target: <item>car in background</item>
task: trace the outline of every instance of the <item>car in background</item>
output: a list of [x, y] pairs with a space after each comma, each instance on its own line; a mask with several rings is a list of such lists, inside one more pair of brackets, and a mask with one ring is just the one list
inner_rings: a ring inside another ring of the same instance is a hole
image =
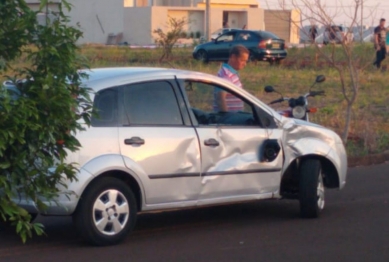
[[278, 63], [287, 56], [287, 52], [285, 49], [285, 41], [274, 34], [270, 32], [266, 31], [238, 30], [234, 30], [221, 35], [211, 42], [201, 44], [196, 46], [193, 51], [193, 57], [204, 62], [213, 61], [228, 61], [230, 49], [236, 45], [244, 45], [250, 52], [250, 61], [267, 61], [271, 63]]
[[221, 35], [231, 31], [240, 30], [239, 28], [223, 28], [219, 29], [211, 34], [211, 40], [213, 40], [220, 36]]
[[332, 25], [325, 28], [325, 30], [323, 34], [323, 44], [326, 45], [331, 43], [336, 44], [341, 44], [343, 41], [346, 45], [352, 42], [354, 38], [354, 34], [350, 31], [348, 27], [340, 26], [336, 25]]
[[[40, 213], [47, 216], [72, 216], [77, 230], [89, 242], [96, 245], [109, 245], [124, 240], [127, 234], [134, 228], [138, 212], [150, 212], [263, 199], [299, 199], [301, 217], [317, 218], [325, 206], [325, 188], [343, 188], [346, 182], [347, 158], [343, 142], [336, 133], [326, 128], [305, 121], [284, 117], [250, 93], [228, 81], [216, 76], [197, 72], [174, 69], [129, 67], [125, 68], [102, 68], [83, 71], [90, 77], [84, 79], [83, 85], [92, 89], [91, 97], [96, 114], [92, 116], [91, 125], [83, 131], [77, 133], [76, 137], [82, 146], [78, 152], [69, 152], [66, 161], [78, 164], [77, 180], [65, 180], [59, 187], [61, 194], [53, 201], [44, 201], [48, 209], [40, 210], [32, 200], [16, 194], [13, 201], [32, 214]], [[242, 111], [228, 112], [218, 110], [213, 107], [215, 90], [221, 90], [241, 100], [243, 105]]]

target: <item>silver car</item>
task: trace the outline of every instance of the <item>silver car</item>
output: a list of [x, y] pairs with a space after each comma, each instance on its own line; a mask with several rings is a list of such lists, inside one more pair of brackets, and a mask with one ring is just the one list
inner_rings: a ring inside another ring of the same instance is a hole
[[[141, 212], [203, 206], [252, 200], [285, 198], [299, 200], [301, 217], [318, 217], [325, 205], [325, 188], [343, 188], [346, 182], [347, 160], [344, 146], [338, 135], [330, 130], [315, 124], [284, 117], [252, 95], [223, 79], [210, 75], [196, 72], [157, 68], [107, 68], [91, 70], [85, 85], [96, 91], [93, 98], [95, 108], [100, 115], [92, 119], [91, 127], [77, 135], [83, 149], [68, 156], [67, 161], [79, 163], [78, 181], [68, 182], [68, 187], [58, 198], [58, 203], [47, 203], [50, 207], [41, 215], [71, 215], [78, 230], [90, 243], [97, 245], [107, 245], [119, 242], [134, 228], [137, 214]], [[243, 100], [244, 110], [237, 112], [218, 112], [214, 110], [214, 92], [221, 89]], [[40, 213], [32, 201], [14, 199], [31, 213]]]

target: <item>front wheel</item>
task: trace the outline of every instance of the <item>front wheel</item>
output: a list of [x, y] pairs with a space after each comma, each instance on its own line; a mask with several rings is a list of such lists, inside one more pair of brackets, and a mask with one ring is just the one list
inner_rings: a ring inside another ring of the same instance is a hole
[[197, 55], [196, 56], [198, 60], [204, 62], [202, 63], [207, 63], [208, 61], [208, 55], [206, 51], [202, 49], [201, 49], [197, 52]]
[[302, 217], [307, 218], [318, 218], [325, 205], [325, 188], [324, 186], [321, 165], [320, 161], [316, 159], [307, 159], [301, 163], [300, 170], [299, 192], [300, 208], [300, 213]]
[[74, 223], [77, 229], [88, 242], [94, 245], [102, 246], [115, 244], [123, 240], [126, 236], [133, 228], [135, 224], [137, 211], [135, 198], [130, 188], [123, 182], [115, 178], [101, 178], [91, 184], [86, 190], [81, 199], [73, 218]]

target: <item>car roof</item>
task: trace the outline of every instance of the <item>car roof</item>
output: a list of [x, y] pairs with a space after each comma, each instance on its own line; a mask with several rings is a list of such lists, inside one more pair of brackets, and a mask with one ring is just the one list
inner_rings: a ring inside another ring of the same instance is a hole
[[138, 67], [110, 67], [108, 68], [97, 68], [81, 70], [79, 71], [86, 73], [88, 76], [84, 79], [82, 84], [90, 88], [96, 92], [110, 87], [123, 85], [131, 82], [135, 82], [159, 78], [169, 78], [174, 79], [177, 75], [188, 77], [193, 77], [201, 79], [204, 78], [212, 78], [221, 79], [216, 76], [199, 72], [193, 71], [170, 68]]
[[97, 68], [85, 70], [80, 70], [86, 73], [90, 76], [82, 83], [91, 88], [95, 92], [112, 87], [123, 85], [134, 82], [155, 80], [159, 78], [173, 79], [178, 78], [184, 78], [190, 80], [201, 80], [207, 82], [211, 82], [227, 86], [232, 90], [238, 93], [246, 93], [246, 98], [251, 97], [251, 99], [256, 101], [261, 104], [263, 109], [267, 110], [270, 114], [274, 114], [274, 110], [254, 96], [246, 91], [238, 87], [228, 80], [219, 77], [215, 75], [194, 71], [169, 68], [139, 67], [112, 67], [108, 68]]

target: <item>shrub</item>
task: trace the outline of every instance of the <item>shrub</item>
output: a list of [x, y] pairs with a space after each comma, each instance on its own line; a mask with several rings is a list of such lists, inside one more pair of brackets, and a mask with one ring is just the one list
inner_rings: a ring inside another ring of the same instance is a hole
[[[24, 0], [2, 1], [0, 5], [0, 38], [3, 42], [0, 46], [0, 61], [3, 57], [3, 65], [0, 69], [0, 74], [12, 68], [14, 75], [7, 77], [16, 89], [10, 96], [10, 90], [4, 88], [0, 90], [0, 190], [0, 217], [15, 227], [23, 242], [34, 233], [39, 235], [43, 233], [42, 224], [31, 224], [31, 215], [24, 209], [19, 206], [13, 201], [21, 196], [27, 200], [35, 203], [39, 211], [44, 210], [45, 206], [42, 200], [53, 201], [60, 191], [57, 187], [64, 179], [72, 181], [76, 178], [76, 165], [64, 162], [68, 151], [75, 151], [81, 146], [73, 134], [84, 127], [77, 121], [82, 118], [86, 124], [90, 124], [90, 116], [91, 104], [88, 94], [88, 89], [80, 86], [81, 78], [86, 76], [77, 69], [88, 67], [77, 53], [78, 48], [75, 43], [82, 35], [81, 31], [76, 28], [67, 25], [69, 21], [62, 8], [70, 9], [69, 4], [64, 0], [59, 5], [59, 11], [55, 20], [46, 20], [46, 25], [39, 25], [37, 21], [37, 12], [31, 10]], [[10, 62], [24, 56], [30, 66], [13, 69]], [[43, 8], [48, 1], [43, 0], [40, 7]], [[26, 81], [15, 81], [21, 77]]]

